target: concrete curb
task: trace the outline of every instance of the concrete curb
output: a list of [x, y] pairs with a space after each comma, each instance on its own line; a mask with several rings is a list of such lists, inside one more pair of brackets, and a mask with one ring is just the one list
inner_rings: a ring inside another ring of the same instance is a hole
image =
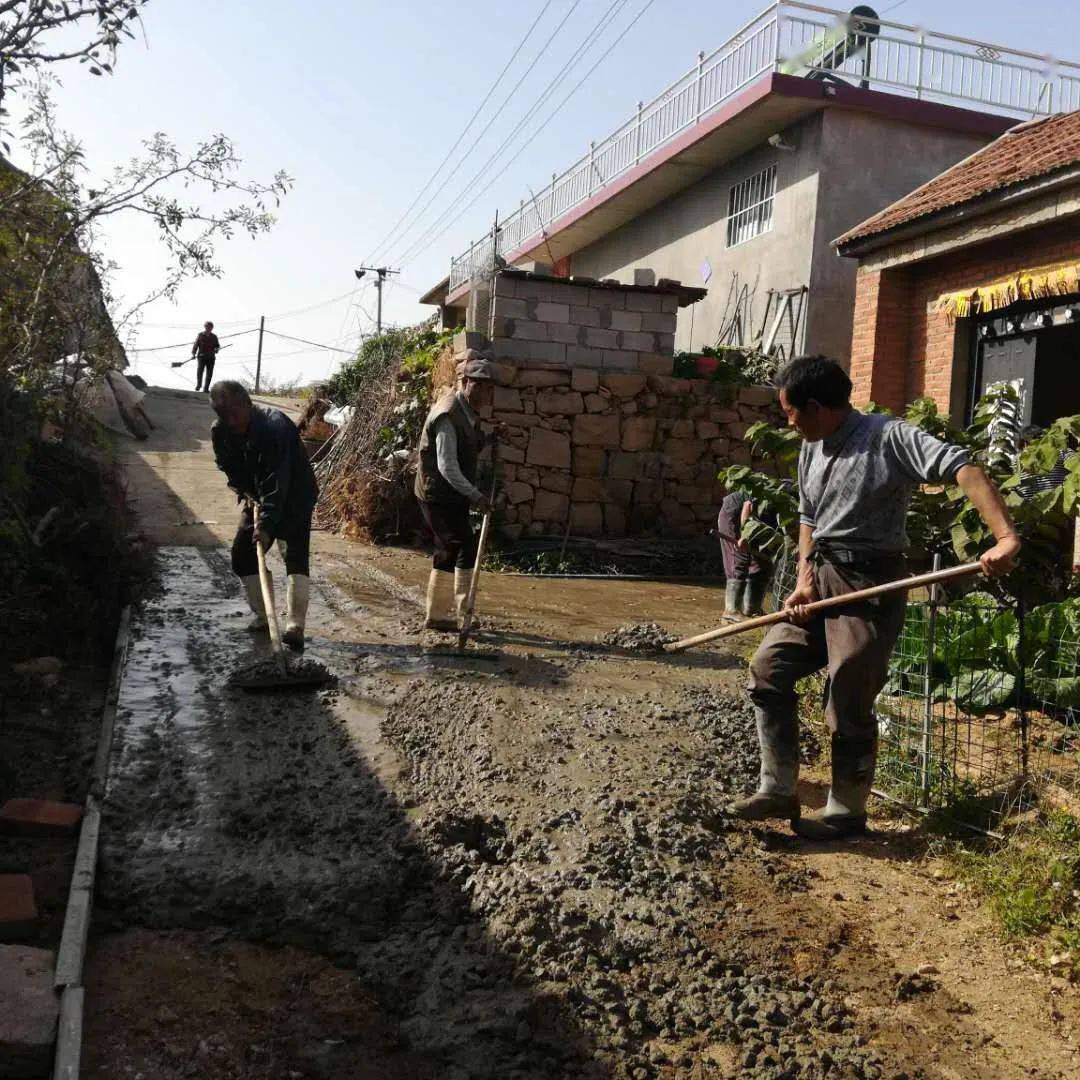
[[121, 679], [128, 648], [131, 615], [130, 608], [123, 608], [118, 628], [90, 789], [82, 823], [54, 976], [54, 988], [62, 992], [60, 1017], [53, 1074], [54, 1080], [77, 1080], [80, 1068], [84, 996], [83, 969], [92, 911], [101, 821], [101, 806], [107, 791], [108, 764], [111, 753]]
[[62, 994], [53, 1080], [78, 1080], [81, 1064], [81, 1052], [84, 998], [85, 992], [82, 987], [67, 987]]

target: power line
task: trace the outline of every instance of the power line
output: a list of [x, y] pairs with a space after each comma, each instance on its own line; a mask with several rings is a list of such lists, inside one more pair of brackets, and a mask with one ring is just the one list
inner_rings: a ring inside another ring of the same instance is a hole
[[[190, 340], [179, 343], [161, 346], [142, 348], [132, 347], [124, 349], [126, 352], [143, 353], [164, 351], [172, 349], [188, 347], [192, 344]], [[245, 334], [256, 333], [256, 328], [237, 332], [232, 334], [220, 335], [219, 339], [226, 339], [244, 336]]]
[[[501, 178], [532, 142], [548, 125], [617, 46], [649, 9], [656, 0], [647, 0], [644, 6], [595, 63], [532, 134], [529, 138], [491, 180], [451, 219], [433, 236], [424, 240], [427, 246], [440, 238], [458, 220]], [[404, 262], [413, 257], [416, 252], [411, 248], [399, 261]]]
[[[355, 289], [335, 297], [301, 308], [266, 316], [268, 321], [289, 318], [327, 307], [353, 296]], [[139, 328], [166, 329], [185, 329], [192, 324], [171, 324], [143, 322], [139, 324]], [[258, 316], [218, 323], [215, 325], [225, 328], [251, 323], [257, 321]]]
[[[625, 6], [629, 0], [614, 0], [582, 42], [511, 132], [462, 188], [439, 217], [429, 225], [423, 234], [409, 246], [401, 257], [395, 261], [402, 262], [412, 257], [431, 242], [432, 236], [448, 215], [452, 213], [477, 182], [515, 139], [552, 96], [559, 85], [568, 73], [592, 47]], [[444, 229], [437, 234], [442, 236]], [[470, 206], [477, 200], [473, 199]]]
[[446, 165], [474, 123], [552, 3], [552, 0], [546, 0], [545, 4], [520, 41], [512, 54], [462, 130], [452, 141], [449, 150], [405, 211], [378, 244], [373, 254], [365, 261], [373, 263], [427, 191]]
[[[495, 113], [462, 156], [460, 163], [464, 163], [497, 118], [502, 112], [543, 56], [563, 27], [580, 4], [581, 0], [574, 0], [572, 5], [518, 81]], [[399, 243], [416, 227], [432, 204], [444, 191], [451, 178], [447, 177], [431, 196], [398, 238]]]
[[325, 350], [347, 353], [351, 350], [340, 349], [334, 346], [316, 342], [301, 338], [283, 334], [266, 328], [265, 333], [286, 340], [301, 343]]

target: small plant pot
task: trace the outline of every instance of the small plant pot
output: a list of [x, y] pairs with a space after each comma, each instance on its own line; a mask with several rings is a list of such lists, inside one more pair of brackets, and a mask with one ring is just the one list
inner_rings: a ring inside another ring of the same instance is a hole
[[695, 367], [699, 376], [703, 378], [710, 378], [715, 374], [720, 363], [719, 358], [711, 356], [700, 355], [695, 357]]

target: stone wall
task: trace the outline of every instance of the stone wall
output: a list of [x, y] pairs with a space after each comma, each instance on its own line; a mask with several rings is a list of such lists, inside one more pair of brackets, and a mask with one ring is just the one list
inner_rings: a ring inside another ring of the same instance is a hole
[[774, 390], [763, 387], [735, 388], [703, 380], [590, 368], [499, 363], [491, 419], [507, 426], [500, 448], [506, 503], [501, 515], [504, 534], [511, 539], [526, 535], [562, 534], [568, 522], [572, 535], [617, 537], [655, 531], [698, 535], [712, 526], [725, 491], [715, 477], [725, 465], [750, 461], [744, 435], [750, 424], [763, 419], [779, 423]]
[[578, 278], [564, 279], [510, 270], [493, 278], [493, 339], [463, 332], [455, 339], [455, 351], [473, 346], [493, 356], [498, 378], [489, 420], [506, 425], [500, 448], [506, 504], [500, 516], [506, 537], [571, 533], [578, 537], [617, 537], [653, 532], [700, 534], [712, 527], [726, 491], [715, 477], [727, 465], [750, 462], [744, 433], [756, 421], [782, 422], [773, 388], [736, 388], [717, 382], [672, 377], [678, 308], [700, 301], [706, 291], [655, 278], [650, 270], [635, 270], [635, 284]]

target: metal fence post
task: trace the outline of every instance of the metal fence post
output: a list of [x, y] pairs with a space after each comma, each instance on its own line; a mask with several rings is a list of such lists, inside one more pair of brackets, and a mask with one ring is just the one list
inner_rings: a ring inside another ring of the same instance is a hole
[[925, 49], [925, 33], [920, 30], [918, 37], [918, 62], [916, 82], [916, 97], [921, 100], [923, 95], [923, 81]]
[[593, 185], [594, 181], [595, 159], [595, 139], [589, 145], [588, 183], [586, 189], [587, 195], [591, 195], [594, 189]]
[[695, 122], [699, 120], [702, 114], [703, 108], [704, 87], [703, 80], [703, 64], [705, 56], [704, 51], [699, 51], [698, 56], [696, 88], [695, 117]]
[[[933, 672], [936, 632], [939, 586], [931, 585], [928, 610], [926, 670], [924, 680], [924, 691], [920, 777], [921, 806], [929, 807], [931, 780], [930, 760], [932, 749], [933, 715]], [[936, 571], [941, 569], [941, 555], [935, 554], [932, 569]]]
[[635, 164], [640, 163], [641, 153], [642, 125], [642, 120], [643, 102], [639, 101], [637, 104], [637, 115], [635, 137]]
[[1017, 598], [1017, 632], [1018, 636], [1017, 653], [1017, 666], [1016, 697], [1020, 723], [1022, 777], [1026, 782], [1029, 772], [1029, 718], [1025, 703], [1026, 691], [1025, 628], [1026, 605], [1022, 594]]

